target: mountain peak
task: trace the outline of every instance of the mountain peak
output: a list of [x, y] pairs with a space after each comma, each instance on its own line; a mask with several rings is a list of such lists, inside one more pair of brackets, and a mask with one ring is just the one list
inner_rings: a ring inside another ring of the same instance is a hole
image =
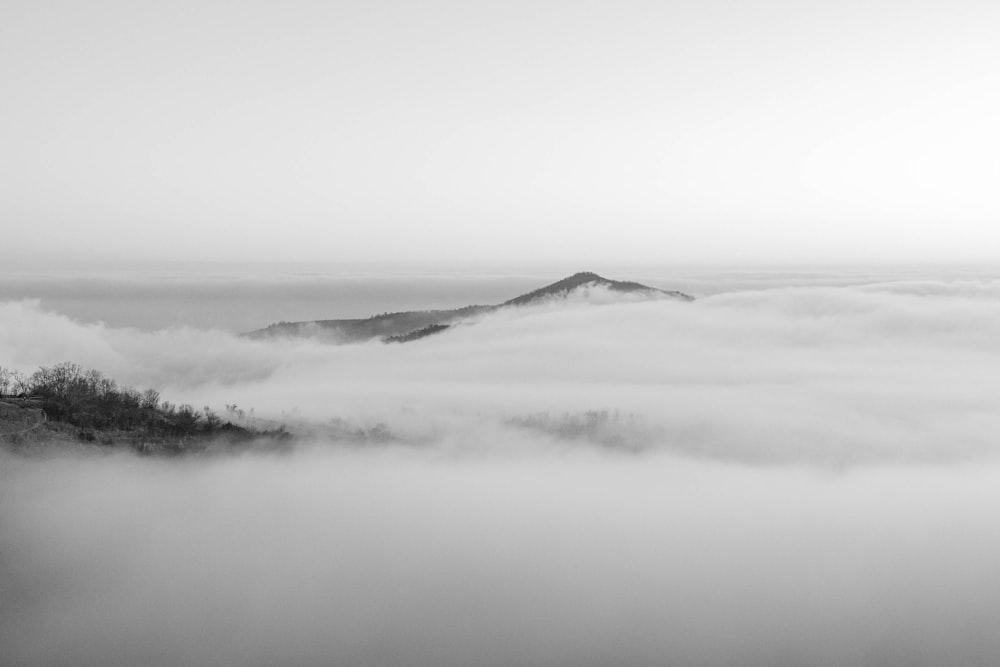
[[519, 305], [526, 305], [548, 297], [563, 296], [580, 287], [586, 285], [600, 286], [613, 291], [625, 293], [643, 292], [651, 294], [658, 294], [667, 295], [685, 300], [692, 300], [689, 296], [679, 292], [670, 292], [631, 281], [618, 281], [605, 278], [594, 272], [579, 272], [544, 287], [522, 295], [503, 303], [502, 306]]

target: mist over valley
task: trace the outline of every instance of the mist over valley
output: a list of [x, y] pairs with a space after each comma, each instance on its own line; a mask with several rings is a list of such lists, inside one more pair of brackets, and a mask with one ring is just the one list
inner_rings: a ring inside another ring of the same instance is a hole
[[0, 657], [4, 663], [97, 665], [164, 664], [687, 664], [698, 665], [993, 664], [1000, 651], [993, 631], [1000, 605], [986, 590], [999, 573], [1000, 543], [993, 528], [1000, 505], [1000, 463], [997, 459], [1000, 289], [994, 276], [892, 280], [847, 274], [843, 285], [785, 284], [676, 298], [644, 298], [594, 285], [514, 307], [495, 308], [400, 345], [371, 340], [337, 344], [321, 337], [256, 338], [187, 326], [151, 330], [79, 321], [31, 300], [0, 303], [0, 356], [4, 367], [27, 374], [68, 360], [103, 373], [123, 387], [156, 388], [163, 402], [209, 407], [224, 419], [288, 428], [292, 440], [273, 445], [191, 446], [179, 457], [117, 444], [31, 438], [5, 447], [0, 466]]

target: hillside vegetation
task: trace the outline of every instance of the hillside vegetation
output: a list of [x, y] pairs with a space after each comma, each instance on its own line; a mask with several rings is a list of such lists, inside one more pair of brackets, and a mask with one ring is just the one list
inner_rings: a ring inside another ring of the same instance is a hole
[[13, 443], [68, 434], [83, 442], [99, 442], [106, 445], [127, 444], [141, 451], [171, 450], [176, 451], [198, 447], [206, 441], [216, 439], [232, 442], [244, 442], [259, 438], [285, 438], [289, 435], [282, 429], [258, 430], [236, 406], [227, 406], [225, 419], [207, 406], [199, 410], [188, 404], [177, 405], [160, 399], [160, 393], [153, 389], [140, 390], [119, 384], [99, 371], [67, 362], [48, 367], [42, 367], [29, 375], [0, 368], [0, 434]]

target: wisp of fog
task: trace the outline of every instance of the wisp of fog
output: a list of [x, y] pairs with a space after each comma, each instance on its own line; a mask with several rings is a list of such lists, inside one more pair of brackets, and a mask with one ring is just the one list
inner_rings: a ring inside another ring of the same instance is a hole
[[[410, 343], [337, 345], [314, 339], [254, 340], [219, 331], [179, 327], [150, 331], [79, 322], [28, 300], [0, 304], [0, 362], [19, 370], [70, 360], [195, 406], [236, 404], [300, 434], [292, 451], [159, 459], [87, 448], [0, 459], [0, 663], [16, 665], [530, 665], [993, 665], [1000, 661], [1000, 599], [990, 591], [1000, 574], [1000, 463], [997, 453], [1000, 413], [1000, 283], [993, 281], [899, 281], [834, 287], [782, 287], [715, 294], [689, 303], [667, 300], [623, 301], [608, 295], [502, 310]], [[384, 428], [389, 437], [374, 443], [340, 438], [340, 425]]]

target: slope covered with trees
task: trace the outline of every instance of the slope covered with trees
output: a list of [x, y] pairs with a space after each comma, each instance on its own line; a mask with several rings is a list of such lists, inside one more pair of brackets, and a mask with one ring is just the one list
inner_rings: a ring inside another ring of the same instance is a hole
[[236, 406], [227, 406], [225, 419], [207, 406], [199, 410], [188, 404], [177, 405], [163, 400], [155, 389], [140, 390], [119, 384], [99, 371], [68, 362], [42, 368], [28, 375], [0, 367], [0, 400], [5, 408], [0, 420], [7, 428], [0, 430], [8, 436], [22, 434], [28, 430], [17, 426], [38, 421], [26, 419], [24, 411], [40, 411], [49, 432], [74, 432], [77, 439], [88, 442], [98, 441], [107, 444], [130, 444], [141, 450], [171, 449], [178, 450], [197, 446], [198, 442], [219, 438], [232, 442], [247, 441], [260, 437], [288, 437], [284, 429], [258, 430]]

